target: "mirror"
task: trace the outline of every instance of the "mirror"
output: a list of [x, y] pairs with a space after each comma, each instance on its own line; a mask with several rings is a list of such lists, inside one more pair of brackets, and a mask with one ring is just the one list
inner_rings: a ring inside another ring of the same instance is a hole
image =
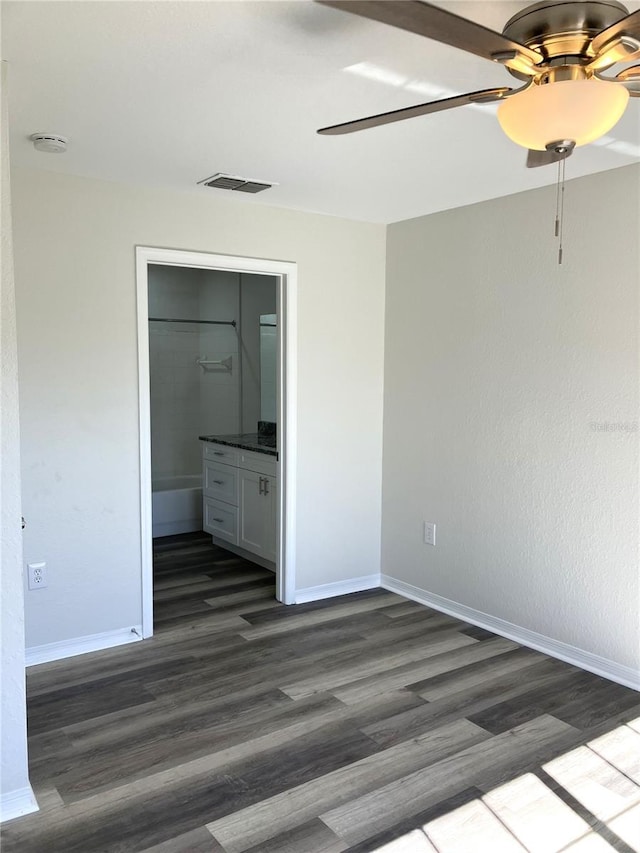
[[260, 421], [277, 423], [277, 401], [276, 397], [277, 381], [277, 314], [262, 314], [260, 318]]

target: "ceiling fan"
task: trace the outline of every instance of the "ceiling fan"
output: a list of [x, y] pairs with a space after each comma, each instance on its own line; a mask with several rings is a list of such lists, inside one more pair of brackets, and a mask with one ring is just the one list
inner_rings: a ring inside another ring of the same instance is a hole
[[528, 149], [527, 167], [534, 167], [555, 163], [568, 157], [575, 147], [594, 141], [608, 132], [624, 113], [630, 96], [640, 97], [640, 64], [625, 68], [613, 78], [602, 73], [616, 64], [640, 58], [640, 10], [630, 14], [618, 0], [548, 0], [526, 7], [507, 22], [501, 34], [423, 0], [316, 0], [322, 4], [389, 25], [453, 46], [502, 65], [524, 84], [515, 89], [507, 86], [476, 91], [321, 128], [318, 133], [325, 135], [344, 134], [470, 104], [499, 102], [498, 119], [504, 132], [516, 143]]

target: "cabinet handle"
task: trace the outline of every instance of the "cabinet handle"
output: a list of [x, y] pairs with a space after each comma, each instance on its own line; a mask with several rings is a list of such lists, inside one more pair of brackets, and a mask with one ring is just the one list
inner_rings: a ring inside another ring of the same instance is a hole
[[269, 490], [268, 487], [269, 483], [269, 479], [265, 477], [264, 480], [264, 494], [267, 495], [269, 494]]
[[261, 477], [259, 479], [259, 493], [260, 495], [264, 494], [264, 484], [265, 478]]
[[227, 455], [223, 452], [218, 451], [214, 451], [213, 454], [213, 455], [218, 456], [224, 456]]
[[217, 485], [223, 485], [224, 483], [224, 481], [217, 480], [213, 480], [212, 482]]
[[224, 521], [224, 519], [220, 518], [214, 518], [213, 521], [219, 523], [223, 523]]

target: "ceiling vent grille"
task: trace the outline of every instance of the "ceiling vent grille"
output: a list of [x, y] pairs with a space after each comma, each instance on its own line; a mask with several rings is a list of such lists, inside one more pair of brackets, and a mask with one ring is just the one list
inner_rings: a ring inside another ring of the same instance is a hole
[[246, 179], [241, 177], [229, 175], [222, 173], [216, 173], [215, 175], [198, 182], [199, 185], [226, 190], [255, 194], [270, 188], [275, 184], [266, 182]]

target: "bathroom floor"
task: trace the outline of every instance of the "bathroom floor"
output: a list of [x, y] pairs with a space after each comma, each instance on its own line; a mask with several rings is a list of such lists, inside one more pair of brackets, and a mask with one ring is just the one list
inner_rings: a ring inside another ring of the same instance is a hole
[[248, 602], [254, 612], [281, 606], [275, 599], [275, 577], [274, 573], [213, 544], [209, 535], [203, 532], [166, 537], [154, 540], [153, 554], [154, 562], [154, 631], [161, 634], [165, 629], [188, 623], [195, 626], [201, 620], [208, 624], [213, 618], [219, 625], [219, 617], [233, 615], [247, 610]]
[[28, 669], [30, 775], [41, 811], [5, 824], [2, 831], [2, 853], [435, 853], [559, 853], [638, 850], [640, 798], [640, 697], [638, 693], [380, 589], [292, 607], [275, 602], [273, 574], [212, 545], [208, 535], [190, 534], [156, 542], [156, 635], [150, 640]]

